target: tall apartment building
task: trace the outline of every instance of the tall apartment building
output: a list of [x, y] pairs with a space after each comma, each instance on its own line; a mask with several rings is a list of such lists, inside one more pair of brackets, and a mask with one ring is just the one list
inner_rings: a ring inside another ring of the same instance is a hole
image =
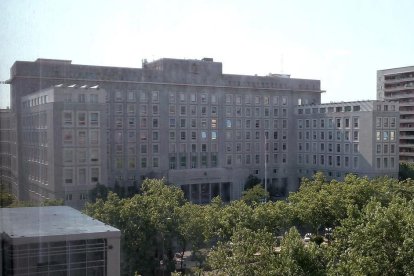
[[356, 102], [348, 102], [299, 106], [295, 108], [297, 116], [297, 170], [298, 176], [310, 177], [318, 171], [323, 171], [328, 178], [340, 179], [350, 172], [363, 176], [373, 177], [381, 175], [387, 175], [393, 177], [398, 177], [398, 122], [399, 118], [398, 103], [378, 101], [358, 101]]
[[414, 162], [414, 66], [405, 67], [381, 70], [377, 70], [377, 99], [382, 100], [387, 100], [399, 102], [400, 107], [399, 142], [399, 152], [401, 161]]
[[[299, 183], [298, 178], [306, 172], [314, 171], [315, 167], [298, 164], [300, 154], [298, 150], [298, 124], [308, 118], [319, 120], [326, 115], [326, 124], [330, 115], [344, 119], [350, 114], [344, 104], [342, 112], [321, 114], [312, 112], [315, 108], [322, 110], [320, 80], [294, 79], [287, 75], [252, 76], [223, 74], [221, 63], [207, 58], [202, 60], [161, 59], [150, 63], [144, 62], [142, 68], [122, 68], [71, 64], [71, 61], [38, 59], [34, 62], [16, 61], [11, 70], [11, 112], [16, 119], [12, 128], [17, 130], [15, 158], [17, 166], [12, 166], [11, 173], [17, 177], [14, 186], [19, 188], [19, 195], [21, 199], [52, 198], [65, 198], [66, 204], [78, 207], [85, 201], [85, 192], [97, 182], [111, 187], [116, 183], [126, 187], [139, 184], [144, 178], [163, 177], [169, 182], [181, 186], [187, 198], [197, 203], [206, 203], [219, 194], [225, 201], [240, 198], [247, 177], [252, 174], [267, 182], [275, 196], [285, 197], [289, 192], [297, 190]], [[375, 131], [374, 106], [382, 104], [373, 102], [360, 105], [361, 110], [354, 110], [354, 114], [360, 114], [361, 136], [366, 134], [372, 136]], [[359, 155], [358, 169], [361, 175], [371, 176], [385, 174], [382, 170], [371, 171], [364, 164], [371, 165], [374, 152], [365, 157], [369, 150], [364, 148]], [[324, 168], [334, 177], [341, 178], [348, 168]], [[374, 149], [375, 144], [370, 145], [363, 138], [364, 146]], [[386, 172], [395, 175], [399, 168]], [[304, 131], [302, 139], [308, 140]], [[329, 136], [329, 126], [325, 133]], [[96, 134], [100, 135], [96, 144]], [[371, 161], [363, 162], [364, 158]]]

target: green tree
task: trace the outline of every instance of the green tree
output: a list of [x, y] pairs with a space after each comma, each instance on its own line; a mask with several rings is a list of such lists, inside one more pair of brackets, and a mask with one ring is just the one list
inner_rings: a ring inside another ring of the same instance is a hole
[[412, 179], [414, 179], [414, 164], [407, 162], [400, 162], [399, 167], [399, 179], [401, 180], [405, 180], [409, 178]]
[[250, 205], [259, 203], [267, 200], [269, 196], [269, 193], [259, 184], [247, 190], [243, 191], [241, 200], [243, 200], [246, 204]]
[[414, 261], [412, 257], [414, 253], [414, 228], [413, 224], [414, 218], [414, 202], [395, 197], [388, 206], [385, 206], [375, 199], [371, 200], [361, 211], [354, 207], [349, 207], [349, 214], [348, 218], [344, 219], [341, 226], [334, 230], [334, 237], [335, 241], [330, 249], [331, 253], [331, 259], [329, 265], [329, 272], [333, 275], [412, 275], [414, 268]]
[[242, 276], [259, 275], [273, 275], [269, 273], [271, 271], [275, 256], [274, 252], [275, 240], [272, 234], [263, 229], [256, 231], [250, 230], [250, 229], [237, 227], [230, 241], [221, 242], [215, 247], [211, 251], [208, 258], [208, 263], [214, 271], [216, 269], [219, 275], [238, 275]]
[[266, 228], [255, 231], [245, 228], [237, 228], [234, 233], [230, 241], [226, 242], [220, 243], [211, 251], [208, 258], [208, 262], [212, 269], [216, 270], [217, 274], [222, 275], [304, 275], [324, 275], [326, 266], [325, 249], [313, 243], [305, 246], [296, 228], [291, 228], [283, 238], [279, 253], [277, 251], [275, 238], [273, 234], [268, 232]]
[[260, 178], [259, 180], [256, 176], [250, 175], [249, 175], [246, 181], [244, 186], [244, 190], [247, 190], [252, 188], [257, 185], [261, 183]]
[[185, 203], [184, 197], [182, 192], [179, 188], [171, 186], [167, 186], [163, 180], [153, 179], [146, 179], [142, 185], [142, 194], [137, 194], [131, 198], [120, 199], [118, 195], [110, 192], [106, 201], [98, 198], [95, 203], [87, 204], [85, 211], [87, 214], [120, 229], [122, 233], [123, 270], [126, 274], [130, 275], [137, 271], [143, 274], [153, 274], [160, 269], [160, 261], [163, 260], [167, 265], [167, 269], [170, 271], [174, 270], [173, 263], [173, 254], [172, 249], [173, 241], [177, 234], [177, 226], [178, 218], [175, 212], [177, 208]]
[[5, 189], [2, 188], [2, 186], [0, 186], [0, 208], [7, 207], [11, 205], [15, 200], [14, 196]]
[[110, 190], [104, 185], [97, 183], [95, 187], [89, 191], [88, 197], [90, 201], [90, 202], [94, 203], [98, 199], [106, 199]]
[[[178, 242], [180, 246], [181, 255], [181, 259], [183, 261], [184, 252], [190, 248], [196, 255], [202, 247], [206, 245], [207, 238], [204, 234], [206, 233], [206, 214], [204, 206], [193, 204], [188, 202], [183, 205], [184, 206], [180, 206], [176, 209], [176, 213], [178, 221], [177, 226], [178, 238]], [[181, 260], [181, 268], [183, 268], [183, 263]], [[201, 261], [200, 266], [203, 260], [199, 260]]]

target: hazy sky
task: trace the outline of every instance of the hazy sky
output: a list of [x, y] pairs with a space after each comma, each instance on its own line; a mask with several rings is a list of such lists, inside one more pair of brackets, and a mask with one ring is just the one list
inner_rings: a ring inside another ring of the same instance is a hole
[[[10, 67], [17, 60], [33, 61], [38, 58], [69, 59], [72, 63], [115, 66], [141, 67], [141, 59], [153, 60], [164, 57], [198, 59], [209, 57], [222, 62], [224, 73], [265, 75], [269, 73], [289, 73], [292, 77], [320, 79], [326, 92], [322, 97], [323, 102], [376, 99], [376, 70], [381, 69], [414, 65], [414, 0], [389, 1], [383, 0], [367, 1], [361, 0], [263, 1], [221, 0], [193, 1], [153, 0], [141, 1], [39, 0], [0, 0], [0, 81], [8, 80]], [[9, 104], [9, 85], [0, 84], [0, 106], [4, 107]]]

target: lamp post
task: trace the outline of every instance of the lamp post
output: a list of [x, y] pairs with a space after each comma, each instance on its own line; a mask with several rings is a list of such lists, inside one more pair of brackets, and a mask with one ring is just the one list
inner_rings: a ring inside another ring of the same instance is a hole
[[[162, 259], [160, 263], [162, 271], [162, 275], [164, 275], [166, 265], [165, 262], [164, 257], [165, 253], [164, 255], [165, 247], [165, 232], [161, 232], [162, 236]], [[167, 222], [171, 220], [170, 216], [169, 218], [168, 216], [165, 220], [166, 225], [167, 223]]]

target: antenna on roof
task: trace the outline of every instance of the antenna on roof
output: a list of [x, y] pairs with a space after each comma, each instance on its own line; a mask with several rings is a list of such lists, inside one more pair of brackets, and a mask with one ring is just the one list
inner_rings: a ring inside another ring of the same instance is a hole
[[283, 75], [284, 71], [284, 55], [282, 52], [281, 57], [281, 72]]

